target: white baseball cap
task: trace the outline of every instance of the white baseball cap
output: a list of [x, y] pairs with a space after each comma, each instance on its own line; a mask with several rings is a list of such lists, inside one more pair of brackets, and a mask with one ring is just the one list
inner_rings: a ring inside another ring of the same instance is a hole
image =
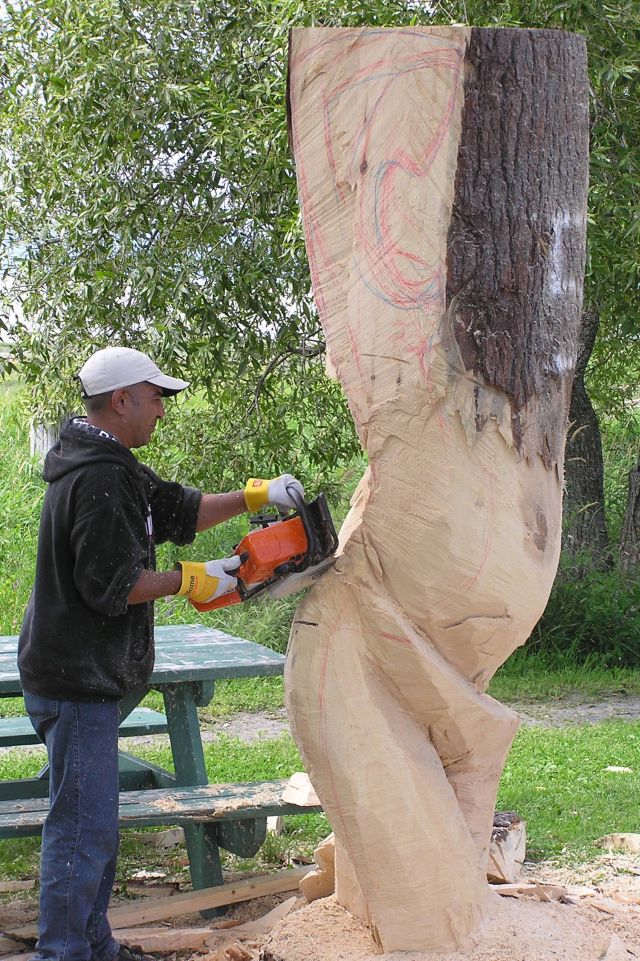
[[107, 347], [96, 352], [85, 362], [78, 375], [85, 396], [90, 397], [143, 382], [148, 382], [156, 386], [161, 387], [165, 396], [173, 395], [189, 386], [188, 382], [163, 374], [151, 358], [146, 354], [135, 349], [123, 347]]

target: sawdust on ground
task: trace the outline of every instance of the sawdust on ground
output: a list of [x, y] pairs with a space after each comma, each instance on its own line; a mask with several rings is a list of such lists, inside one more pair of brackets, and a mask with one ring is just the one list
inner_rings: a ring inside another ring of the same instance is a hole
[[[207, 953], [179, 952], [184, 961], [234, 961], [233, 953], [225, 955], [225, 946], [241, 943], [247, 957], [264, 961], [604, 961], [633, 961], [640, 958], [640, 903], [640, 867], [639, 856], [604, 854], [599, 858], [577, 866], [556, 866], [549, 862], [526, 865], [523, 880], [536, 880], [573, 887], [581, 892], [577, 904], [544, 903], [531, 899], [509, 899], [496, 897], [492, 915], [474, 949], [466, 953], [400, 952], [382, 955], [375, 945], [368, 928], [329, 898], [308, 905], [301, 897], [293, 911], [264, 938], [245, 938], [231, 928], [224, 932], [222, 947]], [[9, 902], [0, 905], [0, 929], [7, 931], [36, 918], [37, 900], [33, 892], [25, 892]], [[224, 921], [246, 922], [262, 917], [292, 893], [287, 892], [237, 904], [229, 908]], [[199, 913], [165, 920], [166, 929], [210, 926], [215, 928], [218, 918], [207, 922]], [[613, 936], [620, 938], [620, 943], [611, 947]]]
[[[333, 897], [316, 901], [284, 919], [266, 939], [260, 957], [265, 961], [602, 961], [611, 950], [610, 961], [629, 961], [640, 956], [640, 937], [633, 941], [628, 936], [627, 925], [611, 924], [611, 916], [582, 905], [567, 905], [554, 902], [543, 903], [533, 899], [501, 898], [495, 894], [490, 915], [474, 946], [465, 952], [426, 952], [412, 951], [380, 953], [365, 925], [338, 905]], [[640, 936], [640, 913], [636, 909], [635, 933]], [[633, 909], [622, 905], [619, 912], [630, 913]]]

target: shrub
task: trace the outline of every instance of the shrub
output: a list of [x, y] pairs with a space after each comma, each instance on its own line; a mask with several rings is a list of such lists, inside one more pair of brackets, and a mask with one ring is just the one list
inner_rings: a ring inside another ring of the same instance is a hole
[[532, 654], [543, 654], [551, 661], [595, 662], [602, 667], [640, 667], [640, 585], [637, 580], [626, 577], [616, 569], [607, 572], [585, 571], [585, 567], [569, 567], [562, 563], [545, 611], [528, 642], [527, 649]]

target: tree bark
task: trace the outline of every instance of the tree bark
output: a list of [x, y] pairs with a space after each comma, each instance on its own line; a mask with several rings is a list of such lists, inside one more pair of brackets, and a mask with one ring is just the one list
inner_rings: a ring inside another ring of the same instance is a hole
[[622, 570], [628, 573], [636, 571], [640, 568], [640, 461], [637, 466], [630, 472], [627, 504], [621, 532], [620, 547], [620, 566]]
[[[372, 924], [385, 950], [447, 950], [467, 946], [491, 907], [485, 874], [498, 779], [518, 723], [515, 714], [483, 693], [496, 668], [527, 638], [545, 606], [560, 555], [564, 441], [581, 312], [588, 161], [586, 52], [583, 38], [547, 31], [415, 27], [403, 29], [294, 30], [290, 55], [291, 132], [315, 299], [326, 336], [329, 368], [342, 383], [369, 463], [341, 532], [338, 561], [303, 601], [294, 619], [286, 671], [287, 701], [294, 735], [336, 836], [337, 901]], [[449, 870], [444, 878], [432, 869], [446, 857]]]
[[583, 312], [576, 368], [571, 397], [565, 466], [565, 495], [563, 507], [563, 549], [572, 555], [585, 554], [587, 565], [601, 570], [608, 568], [611, 562], [604, 507], [604, 470], [601, 437], [597, 418], [586, 389], [584, 379], [586, 367], [593, 348], [599, 324], [599, 314], [593, 307]]

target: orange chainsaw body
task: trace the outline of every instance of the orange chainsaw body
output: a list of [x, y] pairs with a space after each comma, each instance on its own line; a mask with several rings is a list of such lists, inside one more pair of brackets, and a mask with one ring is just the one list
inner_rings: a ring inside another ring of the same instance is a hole
[[[240, 541], [233, 553], [244, 558], [236, 575], [246, 589], [267, 582], [277, 572], [280, 565], [299, 562], [305, 557], [308, 547], [308, 541], [303, 522], [300, 516], [296, 515], [250, 532]], [[242, 602], [244, 598], [238, 589], [206, 603], [191, 602], [200, 611], [207, 611]]]

